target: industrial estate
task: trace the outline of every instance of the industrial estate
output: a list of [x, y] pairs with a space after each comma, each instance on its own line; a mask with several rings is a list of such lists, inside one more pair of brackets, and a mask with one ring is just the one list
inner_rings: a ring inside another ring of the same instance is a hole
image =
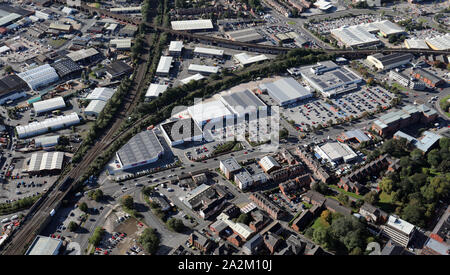
[[450, 1], [320, 0], [225, 0], [203, 1], [170, 0], [88, 1], [30, 0], [0, 2], [0, 215], [1, 222], [0, 251], [4, 255], [450, 255]]

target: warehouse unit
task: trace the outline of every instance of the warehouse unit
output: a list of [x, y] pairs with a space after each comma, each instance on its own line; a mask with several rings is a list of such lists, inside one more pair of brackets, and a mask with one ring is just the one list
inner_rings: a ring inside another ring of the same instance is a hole
[[17, 74], [17, 76], [24, 80], [30, 88], [34, 90], [41, 87], [46, 86], [50, 84], [59, 80], [59, 77], [55, 69], [48, 64], [43, 65], [30, 70]]
[[233, 118], [234, 116], [228, 109], [221, 101], [215, 100], [216, 101], [205, 102], [201, 102], [192, 106], [188, 107], [188, 111], [193, 120], [202, 128], [207, 122], [214, 123], [222, 122], [224, 119]]
[[412, 54], [408, 53], [394, 53], [385, 55], [381, 53], [377, 53], [372, 55], [367, 56], [367, 60], [370, 64], [374, 65], [377, 69], [382, 70], [386, 70], [398, 67], [409, 63], [414, 57]]
[[124, 7], [114, 8], [110, 8], [110, 12], [115, 13], [124, 14], [137, 13], [141, 13], [142, 8], [140, 7], [142, 6], [138, 6], [134, 7]]
[[378, 31], [378, 33], [384, 37], [387, 37], [391, 35], [397, 35], [405, 33], [404, 29], [398, 25], [388, 20], [384, 20], [375, 22], [369, 23], [367, 23], [369, 30], [371, 28]]
[[247, 43], [256, 43], [261, 42], [265, 40], [265, 38], [258, 33], [254, 28], [247, 28], [249, 29], [244, 29], [235, 31], [227, 32], [226, 35], [233, 41], [235, 41]]
[[122, 169], [128, 169], [156, 162], [164, 152], [164, 149], [153, 130], [148, 130], [139, 133], [133, 137], [120, 149], [116, 153], [117, 158], [121, 165]]
[[169, 56], [161, 56], [160, 60], [157, 67], [156, 74], [156, 75], [161, 76], [168, 76], [171, 68], [172, 60], [173, 62], [173, 57]]
[[301, 76], [306, 80], [311, 87], [321, 93], [325, 97], [329, 97], [356, 89], [358, 87], [358, 83], [362, 83], [362, 78], [345, 66], [341, 67], [330, 61], [320, 61], [316, 65], [303, 67], [300, 71]]
[[263, 61], [268, 60], [268, 57], [267, 56], [263, 54], [255, 56], [251, 56], [246, 53], [241, 53], [233, 56], [236, 62], [238, 62], [242, 67], [247, 66], [254, 63], [258, 63]]
[[171, 25], [173, 30], [186, 31], [193, 31], [206, 30], [210, 30], [214, 29], [212, 21], [209, 19], [201, 19], [199, 20], [187, 20], [175, 21], [171, 21]]
[[183, 119], [172, 121], [165, 123], [161, 124], [161, 129], [163, 134], [170, 146], [176, 146], [182, 144], [186, 142], [197, 141], [203, 141], [203, 135], [202, 131], [198, 126], [191, 117], [187, 119]]
[[425, 83], [431, 87], [439, 87], [445, 84], [445, 80], [444, 80], [437, 76], [431, 73], [430, 72], [420, 68], [412, 68], [410, 72], [410, 76], [411, 75], [415, 78]]
[[183, 48], [183, 41], [171, 41], [169, 47], [169, 54], [172, 56], [180, 56], [182, 52]]
[[401, 131], [397, 131], [394, 135], [394, 138], [405, 138], [411, 145], [425, 153], [427, 153], [442, 137], [442, 136], [433, 132], [429, 131], [425, 131], [421, 137], [417, 139]]
[[405, 43], [405, 47], [409, 49], [430, 49], [425, 41], [426, 40], [421, 39], [406, 39], [404, 43]]
[[107, 102], [102, 100], [91, 100], [90, 102], [85, 109], [84, 112], [87, 115], [95, 116], [97, 117], [104, 108], [106, 106]]
[[125, 38], [121, 39], [111, 39], [110, 41], [110, 45], [114, 46], [117, 50], [130, 50], [131, 48], [132, 42], [131, 38]]
[[46, 148], [53, 147], [57, 145], [58, 145], [60, 135], [55, 135], [53, 136], [49, 136], [39, 137], [34, 139], [34, 143], [36, 148], [43, 147], [41, 148]]
[[7, 102], [11, 100], [13, 100], [27, 96], [26, 95], [25, 90], [28, 90], [28, 86], [26, 82], [16, 75], [9, 75], [0, 79], [0, 105], [2, 105]]
[[113, 80], [117, 79], [123, 76], [131, 74], [133, 72], [133, 68], [124, 62], [119, 60], [117, 60], [106, 66], [106, 73], [107, 77]]
[[437, 36], [432, 38], [429, 38], [425, 39], [426, 42], [431, 49], [436, 50], [450, 50], [450, 33], [448, 33], [446, 34], [441, 36]]
[[113, 96], [115, 92], [114, 90], [110, 88], [106, 88], [102, 87], [103, 88], [96, 88], [85, 98], [88, 100], [101, 100], [106, 102], [107, 101]]
[[263, 111], [267, 110], [267, 106], [253, 93], [247, 89], [246, 90], [222, 95], [220, 99], [237, 117], [244, 117], [248, 114], [251, 118], [250, 114], [254, 113], [257, 115], [259, 111]]
[[74, 112], [68, 115], [65, 115], [52, 118], [48, 118], [41, 122], [33, 122], [27, 125], [21, 126], [16, 126], [15, 130], [17, 131], [18, 138], [25, 138], [43, 134], [47, 132], [69, 127], [78, 124], [80, 121], [78, 114]]
[[65, 100], [61, 97], [57, 97], [46, 100], [35, 102], [33, 103], [33, 107], [37, 115], [38, 114], [64, 108], [66, 107]]
[[87, 49], [81, 49], [77, 51], [69, 53], [66, 56], [75, 62], [80, 63], [88, 64], [100, 57], [100, 53], [94, 48], [89, 48]]
[[64, 58], [56, 61], [52, 64], [50, 65], [54, 68], [61, 79], [68, 79], [77, 78], [81, 76], [81, 72], [82, 70], [81, 66], [72, 60], [68, 58]]
[[396, 81], [403, 86], [415, 90], [423, 90], [427, 89], [425, 83], [421, 82], [416, 79], [407, 76], [400, 72], [396, 72], [395, 70], [391, 70], [389, 73], [389, 78]]
[[179, 80], [183, 83], [181, 84], [186, 84], [193, 80], [196, 81], [206, 78], [204, 76], [199, 73], [196, 74], [192, 76], [190, 76], [181, 80]]
[[346, 26], [331, 30], [331, 36], [347, 47], [359, 48], [378, 45], [382, 42], [378, 39], [375, 35], [371, 33], [364, 27], [360, 25], [351, 26], [350, 27]]
[[59, 254], [59, 250], [63, 243], [64, 242], [60, 239], [59, 239], [48, 237], [38, 235], [34, 240], [28, 249], [25, 253], [25, 255], [57, 255]]
[[28, 167], [27, 172], [32, 174], [48, 172], [57, 172], [62, 170], [64, 159], [64, 152], [38, 152], [31, 155]]
[[193, 74], [198, 73], [204, 74], [205, 75], [214, 74], [219, 72], [220, 67], [203, 65], [194, 64], [190, 64], [188, 68], [188, 72]]
[[305, 99], [313, 96], [313, 94], [294, 79], [294, 78], [289, 77], [287, 78], [283, 78], [274, 82], [270, 83], [264, 83], [259, 85], [259, 89], [263, 92], [267, 92], [276, 103], [281, 106], [285, 106]]
[[145, 95], [146, 98], [153, 98], [157, 97], [161, 94], [167, 90], [168, 86], [169, 85], [164, 85], [151, 83]]
[[220, 50], [211, 48], [197, 47], [195, 47], [194, 52], [195, 55], [197, 55], [205, 57], [213, 57], [222, 58], [224, 53], [224, 50]]
[[316, 146], [314, 150], [320, 157], [328, 161], [333, 165], [343, 160], [345, 163], [350, 162], [358, 156], [347, 144], [335, 142], [330, 142], [320, 146]]

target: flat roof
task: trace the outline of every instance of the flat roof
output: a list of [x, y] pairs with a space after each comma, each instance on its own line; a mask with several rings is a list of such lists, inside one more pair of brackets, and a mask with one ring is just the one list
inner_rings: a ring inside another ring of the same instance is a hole
[[86, 99], [91, 100], [98, 100], [107, 101], [113, 96], [115, 92], [113, 89], [104, 87], [96, 87], [86, 98]]
[[263, 61], [268, 59], [268, 57], [266, 55], [262, 54], [254, 56], [250, 56], [250, 55], [244, 52], [245, 53], [241, 53], [234, 55], [234, 58], [240, 63], [245, 66], [253, 63]]
[[64, 101], [63, 97], [55, 97], [47, 100], [35, 102], [33, 104], [33, 108], [35, 109], [36, 113], [39, 113], [53, 110], [60, 109], [66, 107], [65, 101]]
[[173, 30], [196, 30], [209, 29], [213, 29], [213, 25], [211, 20], [209, 19], [201, 19], [197, 20], [187, 20], [175, 21], [171, 21], [171, 25]]
[[402, 232], [407, 235], [410, 235], [413, 230], [415, 227], [413, 224], [409, 223], [406, 221], [399, 218], [397, 218], [391, 215], [388, 219], [387, 226], [391, 227], [398, 230], [398, 231]]
[[38, 235], [33, 242], [26, 252], [25, 255], [57, 255], [62, 244], [62, 240]]
[[211, 48], [199, 47], [195, 47], [194, 52], [194, 54], [203, 54], [219, 56], [223, 56], [224, 52], [224, 50], [222, 50]]
[[226, 159], [220, 160], [220, 162], [227, 170], [231, 172], [239, 170], [242, 168], [240, 164], [237, 162], [235, 158], [231, 157]]
[[427, 44], [424, 39], [417, 39], [411, 38], [413, 39], [406, 39], [405, 42], [406, 47], [410, 49], [429, 49], [429, 48]]
[[441, 36], [437, 36], [432, 38], [426, 38], [425, 40], [428, 45], [433, 48], [439, 50], [449, 50], [450, 48], [450, 34], [448, 33], [446, 34]]
[[128, 141], [122, 148], [117, 151], [117, 155], [121, 162], [123, 166], [131, 165], [148, 160], [158, 158], [160, 154], [164, 152], [164, 149], [161, 144], [158, 138], [153, 130], [147, 130], [137, 134]]
[[[198, 126], [193, 120], [192, 118], [177, 120], [161, 124], [162, 129], [166, 133], [172, 143], [173, 142], [189, 139], [189, 140], [193, 137], [203, 135], [202, 130]], [[179, 126], [176, 130], [174, 127], [175, 125]]]
[[343, 27], [338, 28], [330, 31], [332, 35], [336, 37], [343, 43], [347, 46], [351, 47], [352, 46], [358, 46], [375, 43], [380, 41], [375, 35], [371, 33], [364, 27], [360, 25], [355, 25], [357, 26]]
[[169, 47], [169, 52], [181, 52], [183, 48], [183, 41], [171, 41]]
[[56, 71], [58, 75], [62, 78], [68, 75], [73, 73], [80, 72], [82, 69], [77, 63], [72, 60], [68, 58], [64, 58], [56, 61], [51, 65]]
[[318, 146], [322, 152], [326, 154], [327, 157], [333, 161], [341, 158], [346, 159], [350, 159], [356, 157], [357, 155], [348, 145], [336, 142], [329, 142], [321, 146]]
[[240, 115], [253, 111], [255, 111], [262, 107], [267, 107], [254, 93], [247, 89], [242, 91], [231, 93], [221, 95], [221, 99], [235, 114]]
[[287, 78], [283, 78], [274, 82], [261, 84], [258, 86], [263, 90], [267, 90], [268, 94], [279, 104], [283, 104], [286, 102], [294, 100], [301, 99], [312, 96], [312, 93], [293, 78], [288, 76]]
[[160, 60], [158, 64], [156, 72], [161, 73], [169, 73], [171, 66], [173, 58], [174, 57], [168, 56], [161, 56]]
[[42, 171], [49, 170], [61, 170], [62, 168], [64, 157], [64, 152], [40, 152], [36, 153], [33, 153], [30, 158], [30, 160], [27, 171], [30, 172]]
[[110, 44], [113, 45], [115, 45], [117, 49], [127, 49], [131, 48], [132, 43], [132, 39], [130, 38], [125, 38], [121, 39], [114, 39], [110, 40]]
[[193, 71], [203, 73], [201, 72], [209, 74], [218, 73], [220, 67], [215, 66], [211, 66], [195, 64], [190, 64], [188, 69], [189, 71]]
[[253, 28], [249, 28], [245, 29], [227, 32], [226, 33], [232, 40], [242, 42], [250, 42], [262, 40], [264, 38]]
[[190, 76], [181, 80], [180, 81], [184, 84], [186, 84], [193, 80], [200, 80], [205, 78], [204, 76], [199, 73], [196, 74], [191, 76]]
[[201, 122], [209, 120], [227, 116], [231, 116], [232, 114], [224, 104], [218, 100], [207, 102], [202, 102], [189, 107], [188, 106], [188, 111], [193, 119], [197, 122]]
[[90, 48], [86, 49], [81, 49], [77, 51], [69, 53], [67, 55], [69, 58], [76, 62], [99, 54], [99, 52], [94, 48]]
[[145, 95], [145, 97], [155, 97], [159, 96], [159, 95], [167, 90], [168, 86], [169, 85], [164, 85], [151, 83]]

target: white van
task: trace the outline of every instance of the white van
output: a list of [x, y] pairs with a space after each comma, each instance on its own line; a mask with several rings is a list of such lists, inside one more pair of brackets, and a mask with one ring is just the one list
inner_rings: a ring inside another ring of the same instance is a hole
[[6, 223], [10, 221], [10, 219], [8, 218], [6, 218], [1, 221], [2, 223]]

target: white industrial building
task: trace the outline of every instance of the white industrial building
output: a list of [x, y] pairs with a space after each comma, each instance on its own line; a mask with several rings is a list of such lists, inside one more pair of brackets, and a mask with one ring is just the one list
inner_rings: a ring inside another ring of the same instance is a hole
[[215, 49], [211, 48], [199, 47], [195, 47], [194, 52], [194, 54], [205, 57], [215, 57], [222, 58], [224, 53], [224, 50]]
[[375, 66], [377, 69], [382, 70], [386, 70], [398, 67], [409, 63], [414, 57], [415, 56], [409, 53], [394, 53], [385, 55], [381, 53], [377, 53], [372, 55], [367, 56], [366, 60], [371, 64]]
[[54, 136], [50, 136], [38, 137], [34, 139], [34, 143], [36, 148], [41, 147], [45, 148], [50, 147], [52, 147], [58, 145], [60, 135], [55, 135]]
[[188, 31], [203, 30], [210, 30], [214, 28], [213, 25], [212, 21], [209, 19], [201, 19], [199, 20], [190, 20], [172, 21], [171, 24], [173, 30], [180, 30], [180, 31], [184, 30]]
[[173, 56], [177, 56], [181, 55], [183, 48], [183, 41], [171, 41], [169, 47], [169, 54]]
[[347, 144], [343, 143], [334, 142], [330, 142], [320, 146], [316, 146], [314, 150], [321, 158], [326, 160], [333, 165], [343, 160], [345, 163], [350, 162], [358, 156]]
[[371, 33], [364, 27], [360, 25], [354, 26], [344, 26], [330, 31], [332, 36], [347, 47], [354, 47], [356, 48], [377, 45], [381, 43], [379, 39], [375, 35]]
[[434, 50], [450, 50], [450, 33], [447, 33], [447, 34], [430, 38], [426, 38], [425, 40], [429, 47]]
[[114, 90], [110, 88], [106, 88], [102, 87], [103, 88], [96, 88], [85, 98], [88, 100], [98, 100], [107, 101], [113, 96], [115, 92]]
[[190, 64], [188, 68], [188, 72], [191, 73], [199, 73], [207, 75], [212, 74], [218, 73], [220, 68], [220, 67], [215, 66], [211, 66], [194, 64]]
[[110, 8], [110, 12], [117, 13], [141, 13], [142, 8], [140, 7], [142, 6], [127, 6], [129, 7], [124, 7]]
[[38, 235], [32, 243], [26, 252], [25, 255], [57, 255], [59, 254], [59, 250], [63, 243], [64, 242], [60, 239], [59, 239], [43, 236]]
[[341, 67], [330, 61], [320, 61], [316, 65], [301, 67], [300, 73], [303, 79], [314, 89], [321, 93], [325, 97], [331, 97], [335, 95], [354, 90], [354, 89], [358, 88], [358, 83], [362, 83], [362, 78], [345, 66]]
[[146, 98], [152, 98], [157, 97], [161, 94], [167, 90], [168, 86], [169, 85], [164, 85], [151, 83], [145, 95]]
[[156, 75], [161, 76], [168, 76], [171, 68], [172, 60], [173, 62], [173, 57], [169, 56], [161, 56], [160, 60], [157, 67], [156, 74]]
[[244, 53], [237, 54], [233, 56], [236, 62], [237, 62], [242, 66], [247, 66], [251, 64], [268, 60], [268, 58], [266, 55], [262, 54], [255, 56], [251, 56], [244, 52]]
[[25, 81], [30, 88], [34, 90], [41, 87], [46, 86], [52, 83], [58, 81], [59, 77], [55, 69], [48, 64], [43, 65], [30, 70], [17, 74], [21, 79]]
[[27, 125], [21, 126], [16, 126], [16, 131], [19, 138], [25, 138], [43, 134], [51, 131], [69, 127], [77, 124], [81, 121], [77, 113], [74, 112], [68, 115], [59, 116], [52, 118], [45, 119], [44, 121], [38, 122], [33, 122]]
[[153, 130], [147, 130], [137, 134], [128, 141], [123, 147], [119, 149], [116, 153], [117, 158], [121, 165], [122, 169], [128, 169], [156, 162], [164, 152], [164, 149], [156, 135]]
[[64, 157], [64, 152], [38, 152], [31, 155], [27, 171], [29, 173], [33, 173], [47, 171], [61, 170], [63, 165]]
[[181, 119], [161, 124], [161, 128], [163, 135], [171, 147], [182, 144], [186, 142], [197, 141], [201, 141], [203, 138], [203, 132], [195, 122], [190, 118], [186, 119]]
[[121, 39], [114, 39], [110, 40], [110, 44], [114, 46], [117, 50], [130, 50], [131, 48], [132, 42], [131, 38], [125, 38]]
[[269, 173], [271, 173], [273, 170], [281, 167], [279, 164], [273, 157], [269, 156], [264, 156], [259, 162], [259, 164], [264, 171], [264, 172]]
[[274, 82], [270, 83], [264, 83], [259, 85], [259, 89], [263, 92], [267, 92], [271, 97], [278, 105], [283, 106], [287, 105], [309, 98], [313, 96], [313, 94], [293, 78], [289, 77], [287, 78], [283, 78]]
[[200, 80], [205, 78], [204, 76], [199, 73], [196, 74], [191, 76], [190, 76], [181, 80], [180, 81], [184, 84], [186, 84], [193, 80], [195, 81]]
[[91, 100], [89, 104], [86, 107], [84, 111], [84, 112], [86, 115], [95, 116], [97, 117], [104, 108], [106, 106], [107, 102], [102, 100]]
[[37, 114], [38, 114], [55, 110], [65, 108], [66, 106], [64, 99], [61, 97], [57, 97], [46, 100], [35, 102], [33, 103], [33, 107], [36, 113]]
[[225, 119], [233, 118], [234, 116], [226, 106], [219, 100], [207, 102], [202, 102], [189, 107], [188, 106], [188, 111], [193, 120], [201, 127], [208, 122], [213, 123], [219, 122]]
[[[247, 89], [242, 91], [231, 93], [226, 94], [222, 94], [220, 100], [238, 117], [244, 117], [248, 114], [250, 120], [251, 118], [250, 114], [254, 113], [257, 114], [260, 111], [266, 111], [267, 107], [254, 93]], [[254, 118], [256, 119], [256, 115]]]
[[414, 39], [406, 39], [404, 43], [405, 43], [406, 48], [411, 49], [429, 49], [429, 48], [427, 44], [424, 39], [416, 39], [412, 38]]

